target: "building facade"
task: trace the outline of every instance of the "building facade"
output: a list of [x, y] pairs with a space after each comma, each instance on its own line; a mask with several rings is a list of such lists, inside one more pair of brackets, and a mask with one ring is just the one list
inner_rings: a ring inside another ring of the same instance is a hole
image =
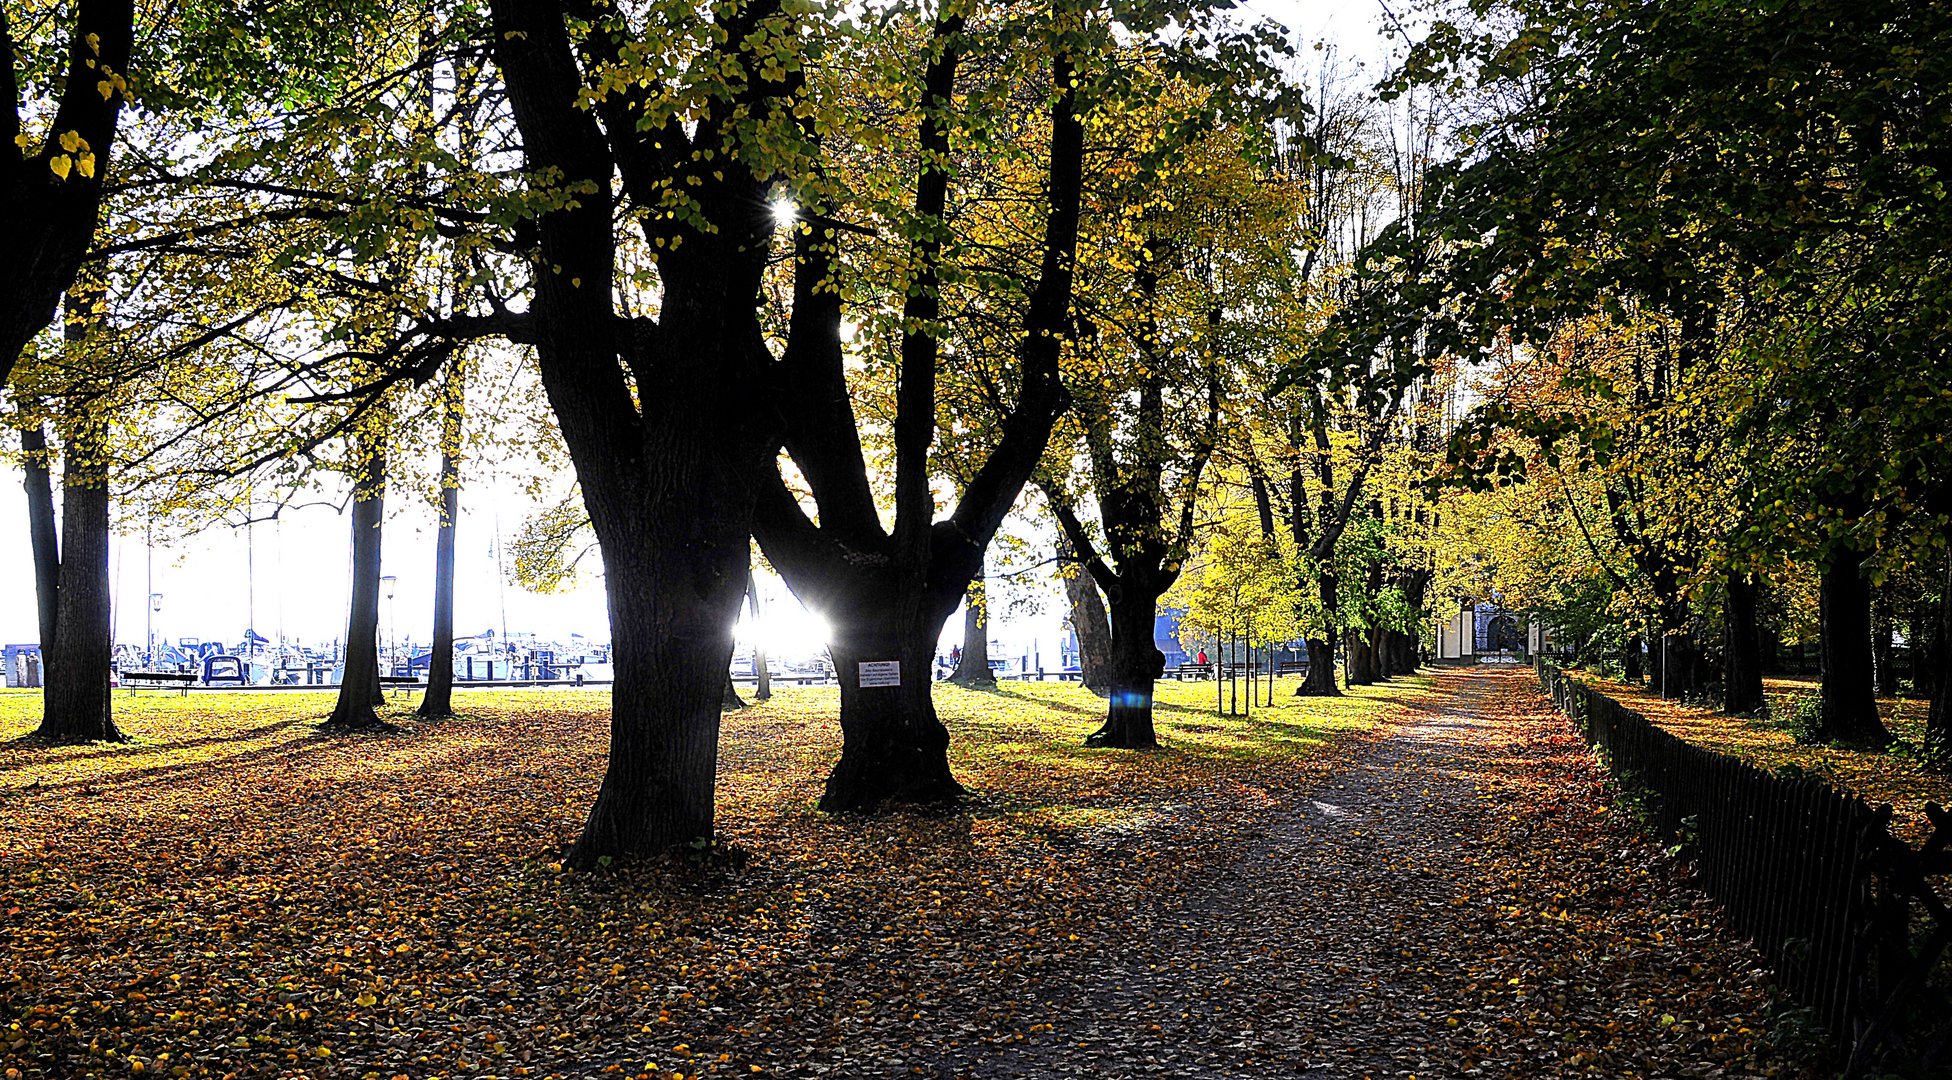
[[1501, 659], [1527, 657], [1551, 646], [1550, 633], [1520, 613], [1510, 612], [1495, 604], [1465, 601], [1454, 610], [1439, 616], [1436, 628], [1436, 660], [1469, 661], [1493, 657]]

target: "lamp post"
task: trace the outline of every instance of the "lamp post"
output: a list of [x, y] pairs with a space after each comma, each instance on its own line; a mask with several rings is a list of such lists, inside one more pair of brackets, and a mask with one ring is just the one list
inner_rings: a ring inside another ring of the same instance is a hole
[[154, 652], [154, 616], [159, 613], [163, 598], [163, 594], [152, 591], [149, 595], [149, 605], [146, 617], [146, 642], [145, 665], [151, 670], [155, 669]]
[[389, 675], [398, 676], [397, 660], [394, 654], [394, 613], [393, 600], [397, 584], [397, 577], [392, 575], [383, 575], [380, 581], [388, 603], [388, 661]]

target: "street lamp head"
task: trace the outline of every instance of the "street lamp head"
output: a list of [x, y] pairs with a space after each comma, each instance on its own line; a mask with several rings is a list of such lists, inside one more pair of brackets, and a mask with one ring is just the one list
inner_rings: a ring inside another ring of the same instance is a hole
[[392, 575], [383, 575], [380, 580], [381, 585], [389, 600], [393, 597], [397, 584], [397, 577]]
[[149, 595], [150, 607], [151, 612], [159, 612], [162, 604], [163, 594], [159, 593], [152, 593]]

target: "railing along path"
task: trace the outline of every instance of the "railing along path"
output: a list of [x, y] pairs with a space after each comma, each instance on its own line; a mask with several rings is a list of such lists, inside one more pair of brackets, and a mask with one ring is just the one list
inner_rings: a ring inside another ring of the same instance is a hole
[[1913, 849], [1890, 835], [1891, 807], [1873, 807], [1814, 778], [1774, 774], [1679, 738], [1542, 659], [1536, 667], [1545, 691], [1597, 749], [1622, 787], [1644, 795], [1653, 829], [1696, 865], [1699, 887], [1722, 903], [1732, 927], [1762, 950], [1784, 991], [1809, 1010], [1850, 1054], [1844, 1077], [1861, 1076], [1880, 1055], [1943, 1065], [1947, 1033], [1942, 989], [1929, 986], [1952, 936], [1952, 915], [1931, 880], [1952, 873], [1952, 816], [1934, 802], [1926, 809], [1935, 831], [1922, 848]]

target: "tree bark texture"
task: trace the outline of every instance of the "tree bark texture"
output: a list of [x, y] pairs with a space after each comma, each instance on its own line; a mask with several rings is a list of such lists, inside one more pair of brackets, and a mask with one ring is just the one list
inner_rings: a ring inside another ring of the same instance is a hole
[[[871, 811], [888, 804], [941, 805], [958, 802], [965, 792], [952, 775], [947, 762], [948, 732], [935, 713], [931, 696], [934, 640], [930, 627], [940, 630], [946, 611], [931, 619], [925, 612], [910, 626], [892, 625], [869, 611], [851, 618], [830, 619], [835, 636], [829, 650], [841, 688], [842, 754], [827, 782], [819, 807], [826, 812]], [[861, 685], [861, 664], [896, 663], [895, 685]]]
[[1723, 712], [1729, 715], [1748, 715], [1760, 711], [1765, 704], [1760, 648], [1760, 636], [1757, 625], [1758, 587], [1751, 575], [1730, 571], [1726, 578], [1724, 598], [1723, 689]]
[[1153, 704], [1156, 682], [1164, 672], [1164, 657], [1154, 641], [1158, 591], [1121, 582], [1110, 603], [1111, 649], [1111, 682], [1106, 723], [1086, 738], [1086, 745], [1126, 749], [1154, 749], [1158, 744], [1153, 718]]
[[1416, 621], [1409, 630], [1397, 632], [1392, 635], [1392, 653], [1391, 674], [1412, 675], [1421, 665], [1421, 627], [1429, 623], [1427, 610], [1428, 588], [1434, 573], [1426, 569], [1416, 569], [1404, 572], [1400, 581], [1400, 587], [1411, 610], [1416, 613]]
[[980, 572], [970, 583], [966, 593], [963, 639], [957, 667], [950, 680], [958, 685], [970, 688], [989, 689], [995, 687], [996, 683], [990, 664], [988, 650], [988, 612], [985, 579]]
[[1869, 583], [1862, 571], [1868, 553], [1840, 546], [1820, 574], [1820, 632], [1821, 722], [1818, 736], [1822, 741], [1883, 746], [1892, 740], [1877, 711], [1870, 631], [1871, 599]]
[[1383, 682], [1400, 673], [1397, 669], [1397, 662], [1400, 651], [1399, 641], [1403, 635], [1398, 631], [1385, 626], [1374, 629], [1372, 635], [1373, 667], [1376, 681]]
[[105, 420], [90, 414], [86, 404], [69, 409], [73, 416], [66, 433], [63, 461], [60, 555], [54, 633], [46, 664], [43, 719], [36, 735], [54, 742], [123, 741], [111, 713], [110, 675], [112, 660], [111, 596], [109, 577], [109, 537], [110, 515], [109, 468], [104, 454]]
[[324, 726], [331, 731], [368, 731], [384, 727], [375, 708], [375, 701], [382, 701], [378, 651], [379, 608], [385, 485], [384, 450], [366, 441], [356, 475], [351, 517], [352, 572], [343, 674], [335, 707]]
[[1101, 697], [1109, 695], [1112, 687], [1111, 664], [1112, 642], [1108, 611], [1099, 588], [1087, 569], [1080, 567], [1063, 580], [1070, 607], [1070, 621], [1078, 643], [1081, 679], [1085, 687]]
[[1336, 678], [1334, 639], [1328, 636], [1308, 636], [1304, 642], [1309, 660], [1307, 673], [1296, 691], [1296, 696], [1340, 696], [1341, 690]]
[[1375, 680], [1373, 668], [1373, 651], [1367, 636], [1359, 630], [1353, 628], [1344, 631], [1347, 682], [1351, 686], [1372, 684]]

